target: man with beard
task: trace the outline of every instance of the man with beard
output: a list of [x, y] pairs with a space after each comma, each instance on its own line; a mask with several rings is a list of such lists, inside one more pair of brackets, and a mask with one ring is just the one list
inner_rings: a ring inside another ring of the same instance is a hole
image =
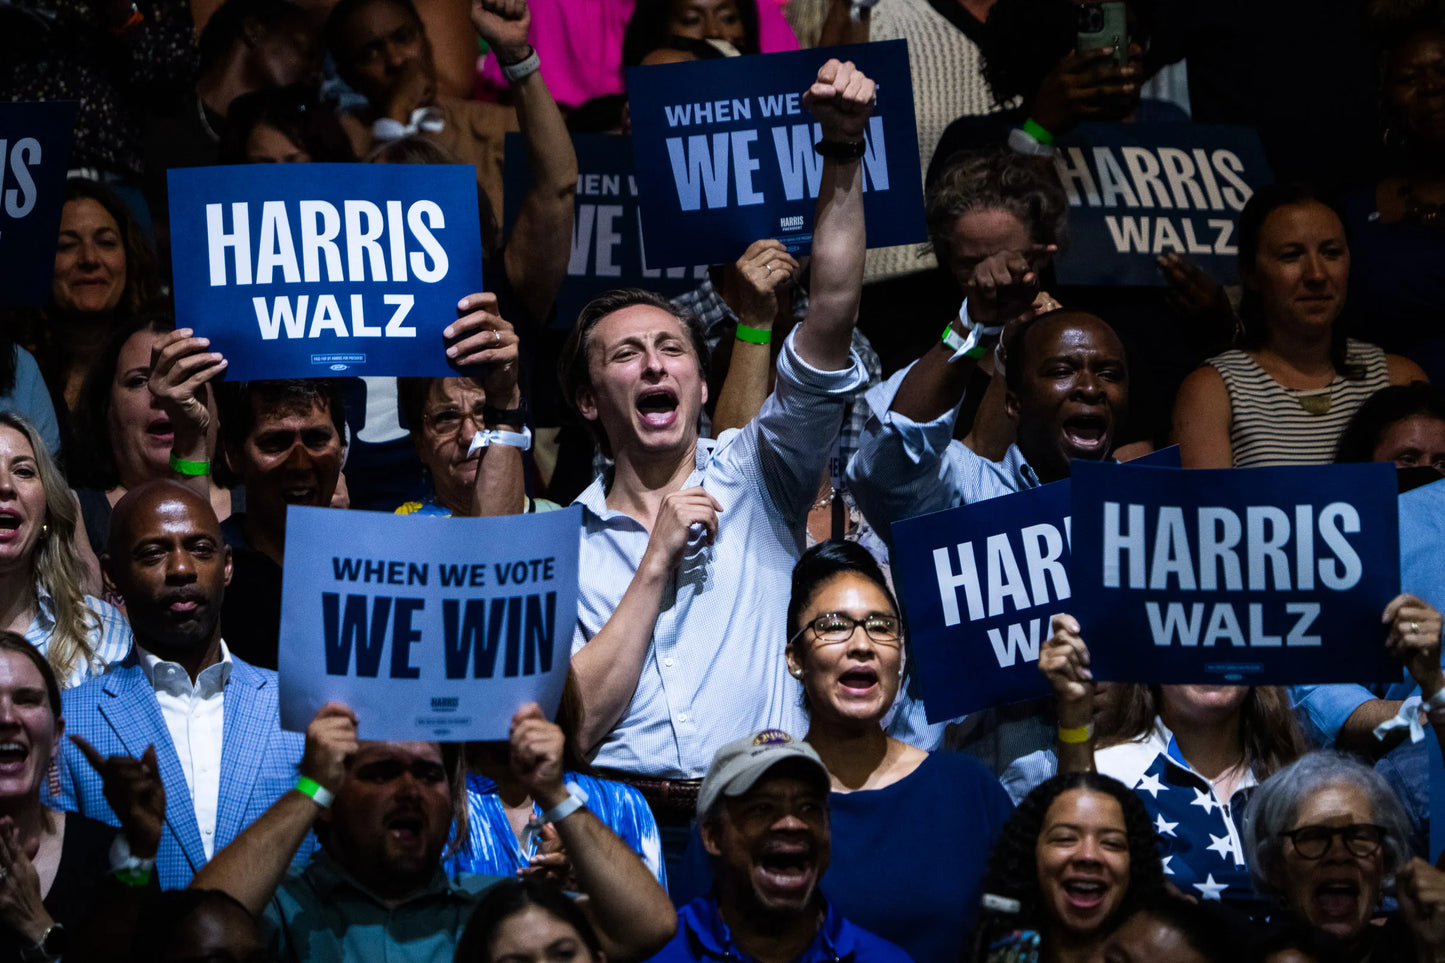
[[719, 749], [702, 784], [698, 797], [699, 829], [714, 869], [713, 895], [692, 900], [678, 912], [678, 934], [650, 963], [716, 960], [820, 961], [845, 959], [858, 963], [909, 961], [909, 956], [896, 946], [844, 919], [824, 898], [818, 885], [830, 862], [829, 773], [814, 749], [779, 730], [767, 730], [732, 742]]
[[[455, 817], [466, 805], [457, 792], [459, 746], [424, 742], [358, 742], [356, 716], [343, 704], [327, 703], [309, 724], [298, 784], [197, 875], [193, 887], [226, 891], [261, 919], [279, 960], [404, 959], [421, 963], [450, 963], [460, 934], [481, 898], [498, 877], [463, 874], [449, 880], [441, 860]], [[639, 858], [588, 809], [578, 790], [562, 783], [564, 733], [531, 703], [514, 714], [509, 735], [511, 768], [557, 833], [607, 957], [633, 960], [654, 951], [671, 937], [676, 920], [666, 893]], [[315, 823], [323, 848], [303, 871], [285, 879], [287, 861]]]
[[[160, 480], [133, 489], [114, 507], [108, 552], [101, 562], [125, 603], [135, 636], [135, 648], [119, 669], [62, 693], [67, 733], [84, 737], [101, 754], [140, 757], [153, 745], [167, 799], [165, 823], [155, 866], [163, 889], [185, 886], [200, 867], [294, 784], [294, 767], [302, 752], [301, 736], [279, 730], [276, 673], [259, 669], [232, 655], [222, 637], [219, 614], [231, 572], [231, 556], [208, 500], [186, 485]], [[102, 781], [76, 745], [66, 743], [57, 760], [59, 788], [52, 805], [115, 825], [120, 823], [105, 798]]]

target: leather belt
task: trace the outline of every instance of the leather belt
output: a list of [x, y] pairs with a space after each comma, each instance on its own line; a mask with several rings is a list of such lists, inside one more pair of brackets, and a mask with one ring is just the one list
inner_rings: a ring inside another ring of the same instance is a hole
[[638, 790], [647, 802], [659, 824], [673, 826], [688, 825], [695, 816], [702, 779], [664, 779], [613, 770], [602, 770], [601, 774], [607, 778], [628, 784]]

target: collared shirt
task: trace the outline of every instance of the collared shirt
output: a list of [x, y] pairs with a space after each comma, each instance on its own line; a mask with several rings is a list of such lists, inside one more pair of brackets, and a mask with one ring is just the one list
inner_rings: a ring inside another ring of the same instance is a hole
[[[59, 681], [62, 689], [74, 687], [87, 679], [101, 675], [124, 660], [133, 646], [133, 635], [129, 624], [124, 615], [114, 606], [100, 599], [87, 595], [83, 600], [90, 614], [87, 642], [92, 652], [91, 659], [78, 661]], [[43, 586], [36, 583], [37, 612], [24, 636], [40, 653], [49, 657], [49, 645], [56, 627], [53, 600]]]
[[[732, 963], [751, 963], [752, 959], [733, 944], [729, 928], [722, 918], [716, 900], [711, 898], [697, 898], [678, 911], [678, 931], [673, 938], [649, 963], [681, 963], [687, 961], [723, 960]], [[908, 963], [911, 959], [903, 950], [847, 920], [830, 904], [825, 904], [824, 918], [813, 941], [793, 963], [835, 963], [846, 960], [852, 963]]]
[[193, 684], [187, 671], [177, 663], [163, 660], [136, 645], [140, 665], [154, 691], [184, 773], [207, 860], [213, 857], [219, 797], [224, 715], [224, 691], [231, 674], [233, 660], [224, 641], [220, 643], [221, 660], [202, 670]]
[[[682, 487], [704, 486], [723, 507], [714, 544], [690, 546], [665, 592], [634, 696], [596, 755], [597, 766], [665, 778], [701, 777], [720, 746], [744, 733], [775, 727], [800, 738], [808, 729], [797, 680], [788, 673], [784, 658], [786, 610], [792, 570], [803, 549], [807, 517], [829, 454], [820, 441], [837, 433], [846, 400], [867, 378], [860, 361], [838, 371], [815, 370], [796, 356], [791, 335], [778, 356], [776, 388], [754, 421], [715, 440], [699, 439], [694, 470]], [[605, 625], [634, 577], [651, 535], [631, 516], [607, 507], [603, 478], [597, 480], [575, 501], [584, 507], [575, 654]]]
[[1252, 769], [1244, 773], [1230, 799], [1220, 800], [1211, 782], [1186, 762], [1170, 729], [1157, 717], [1153, 728], [1141, 738], [1096, 751], [1095, 762], [1099, 773], [1116, 779], [1134, 791], [1144, 805], [1159, 838], [1165, 877], [1188, 896], [1208, 900], [1255, 898], [1236, 818], [1241, 815], [1251, 791], [1258, 783]]
[[889, 409], [911, 365], [867, 392], [865, 399], [870, 412], [857, 454], [849, 462], [846, 473], [849, 487], [868, 521], [891, 543], [891, 522], [1038, 487], [1041, 482], [1016, 445], [1011, 446], [1000, 463], [979, 456], [953, 437], [957, 407], [928, 422], [917, 422]]
[[[530, 864], [530, 858], [537, 853], [539, 840], [535, 837], [524, 847], [514, 832], [493, 780], [475, 773], [466, 775], [468, 807], [467, 838], [459, 852], [445, 861], [445, 868], [450, 876], [460, 873], [511, 876]], [[586, 807], [630, 848], [635, 852], [663, 886], [667, 885], [659, 830], [654, 815], [639, 791], [629, 785], [569, 771], [563, 774], [568, 785], [575, 783], [586, 795]], [[533, 802], [533, 813], [540, 817], [541, 809]]]
[[[734, 337], [739, 319], [717, 290], [710, 275], [705, 277], [697, 288], [672, 299], [672, 303], [691, 312], [703, 323], [704, 339], [710, 354], [715, 351], [722, 339]], [[868, 415], [867, 405], [861, 404], [861, 391], [850, 398], [834, 451], [833, 482], [836, 487], [843, 487], [843, 469], [859, 447]], [[869, 339], [855, 327], [851, 339], [851, 348], [868, 373], [868, 387], [882, 382], [882, 364]], [[808, 303], [807, 294], [800, 289], [795, 296], [793, 314], [796, 321], [805, 319]], [[703, 434], [711, 435], [710, 425], [705, 421]]]
[[466, 875], [450, 881], [439, 867], [426, 888], [391, 907], [344, 870], [325, 850], [318, 851], [304, 870], [284, 881], [264, 911], [261, 923], [279, 961], [316, 961], [320, 963], [356, 963], [360, 961], [395, 961], [407, 963], [452, 963], [458, 939], [478, 902], [490, 887], [501, 881], [501, 877]]

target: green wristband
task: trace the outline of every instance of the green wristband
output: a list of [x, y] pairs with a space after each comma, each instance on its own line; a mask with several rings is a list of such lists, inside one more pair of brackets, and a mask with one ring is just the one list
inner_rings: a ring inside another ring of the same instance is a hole
[[113, 869], [112, 874], [122, 885], [133, 888], [141, 888], [149, 885], [152, 874], [152, 868], [148, 866], [134, 869]]
[[769, 329], [759, 329], [739, 323], [736, 327], [735, 337], [739, 340], [747, 343], [763, 345], [771, 344], [773, 332]]
[[190, 461], [181, 459], [172, 453], [169, 458], [169, 464], [172, 470], [180, 474], [193, 477], [206, 476], [210, 474], [210, 461]]
[[331, 807], [335, 795], [316, 781], [305, 776], [300, 776], [295, 786], [296, 790], [309, 797], [323, 809]]
[[1045, 146], [1052, 146], [1054, 143], [1054, 135], [1031, 118], [1027, 118], [1022, 126], [1022, 130], [1036, 141]]

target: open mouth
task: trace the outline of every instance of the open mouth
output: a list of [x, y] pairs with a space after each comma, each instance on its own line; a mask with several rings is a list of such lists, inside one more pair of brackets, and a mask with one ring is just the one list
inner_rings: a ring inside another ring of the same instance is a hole
[[812, 885], [815, 874], [815, 860], [810, 847], [801, 846], [772, 848], [764, 852], [757, 862], [757, 873], [762, 883], [775, 892], [802, 892]]
[[420, 845], [423, 837], [424, 821], [420, 814], [404, 813], [392, 817], [386, 821], [386, 831], [389, 838], [395, 842], [408, 847]]
[[878, 682], [878, 675], [875, 669], [864, 666], [860, 666], [843, 673], [839, 678], [839, 684], [848, 692], [854, 694], [865, 694], [873, 690]]
[[19, 742], [9, 741], [0, 743], [0, 772], [12, 772], [23, 767], [29, 757], [29, 747]]
[[1063, 881], [1062, 888], [1067, 901], [1072, 908], [1085, 911], [1094, 909], [1103, 903], [1109, 888], [1103, 880], [1087, 878], [1073, 878]]
[[308, 505], [315, 505], [318, 492], [318, 488], [313, 485], [304, 485], [298, 484], [280, 489], [283, 501], [287, 504]]
[[22, 524], [22, 520], [19, 514], [11, 510], [0, 510], [0, 539], [9, 539], [14, 537], [18, 532]]
[[172, 438], [174, 433], [171, 421], [167, 418], [159, 418], [149, 423], [146, 427], [146, 433], [151, 436], [157, 439], [163, 439], [168, 441]]
[[1355, 918], [1360, 898], [1360, 888], [1357, 881], [1347, 880], [1331, 880], [1320, 884], [1314, 891], [1314, 902], [1322, 918], [1326, 920], [1349, 920]]
[[655, 387], [644, 390], [638, 397], [636, 407], [642, 421], [649, 426], [664, 427], [672, 424], [675, 419], [678, 406], [678, 399], [674, 390], [666, 387]]
[[1102, 457], [1106, 454], [1110, 438], [1110, 419], [1103, 415], [1090, 413], [1074, 415], [1063, 422], [1062, 433], [1067, 448], [1086, 457]]

